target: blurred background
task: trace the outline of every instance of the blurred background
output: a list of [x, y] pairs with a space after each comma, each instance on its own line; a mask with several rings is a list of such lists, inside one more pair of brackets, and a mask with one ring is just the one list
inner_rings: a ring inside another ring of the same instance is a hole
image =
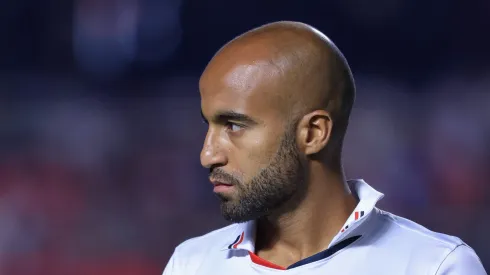
[[379, 207], [414, 220], [434, 230], [459, 236], [476, 250], [486, 267], [490, 269], [490, 221], [486, 217], [490, 209], [490, 35], [490, 1], [424, 0], [260, 1], [188, 0], [2, 0], [0, 7], [0, 273], [12, 275], [92, 275], [161, 274], [175, 246], [184, 240], [224, 225], [205, 170], [200, 167], [199, 154], [206, 130], [201, 121], [197, 80], [209, 58], [227, 41], [249, 29], [275, 20], [299, 20], [313, 25], [333, 39], [350, 62], [357, 82], [358, 96], [345, 148], [345, 166], [348, 178], [362, 178], [386, 195]]

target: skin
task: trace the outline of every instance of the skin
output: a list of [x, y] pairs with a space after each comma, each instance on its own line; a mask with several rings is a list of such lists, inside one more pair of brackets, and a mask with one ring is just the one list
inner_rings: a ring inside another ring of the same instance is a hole
[[351, 193], [345, 181], [340, 159], [342, 142], [352, 103], [345, 99], [353, 95], [353, 80], [347, 64], [340, 52], [329, 39], [312, 27], [301, 23], [284, 21], [265, 25], [241, 35], [224, 46], [213, 58], [204, 71], [200, 80], [201, 110], [204, 119], [209, 126], [201, 154], [201, 164], [210, 170], [210, 181], [231, 184], [230, 188], [216, 194], [221, 200], [221, 210], [224, 217], [233, 222], [257, 220], [256, 254], [263, 259], [285, 267], [326, 249], [356, 206], [357, 200]]

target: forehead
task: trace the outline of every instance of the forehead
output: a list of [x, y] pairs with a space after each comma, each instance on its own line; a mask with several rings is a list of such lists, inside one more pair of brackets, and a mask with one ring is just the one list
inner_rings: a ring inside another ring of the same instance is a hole
[[269, 62], [259, 61], [255, 61], [247, 63], [231, 62], [223, 64], [215, 64], [211, 63], [206, 69], [201, 77], [199, 85], [200, 90], [203, 113], [207, 114], [223, 110], [230, 110], [246, 114], [259, 119], [267, 118], [268, 116], [281, 115], [284, 110], [284, 100], [281, 92], [282, 82], [282, 73], [280, 69]]

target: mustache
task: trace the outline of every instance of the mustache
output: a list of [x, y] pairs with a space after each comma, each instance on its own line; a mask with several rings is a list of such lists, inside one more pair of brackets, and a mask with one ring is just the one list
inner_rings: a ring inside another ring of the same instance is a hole
[[238, 185], [241, 183], [239, 179], [238, 179], [234, 176], [226, 172], [219, 168], [217, 168], [210, 170], [209, 177], [209, 178], [226, 184], [237, 185]]

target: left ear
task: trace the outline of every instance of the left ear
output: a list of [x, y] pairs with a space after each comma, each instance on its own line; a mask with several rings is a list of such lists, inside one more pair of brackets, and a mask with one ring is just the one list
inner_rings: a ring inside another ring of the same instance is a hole
[[299, 135], [297, 140], [305, 155], [309, 155], [316, 154], [323, 150], [326, 146], [329, 141], [332, 132], [333, 122], [329, 113], [323, 110], [317, 110], [310, 113], [303, 117], [298, 125]]

